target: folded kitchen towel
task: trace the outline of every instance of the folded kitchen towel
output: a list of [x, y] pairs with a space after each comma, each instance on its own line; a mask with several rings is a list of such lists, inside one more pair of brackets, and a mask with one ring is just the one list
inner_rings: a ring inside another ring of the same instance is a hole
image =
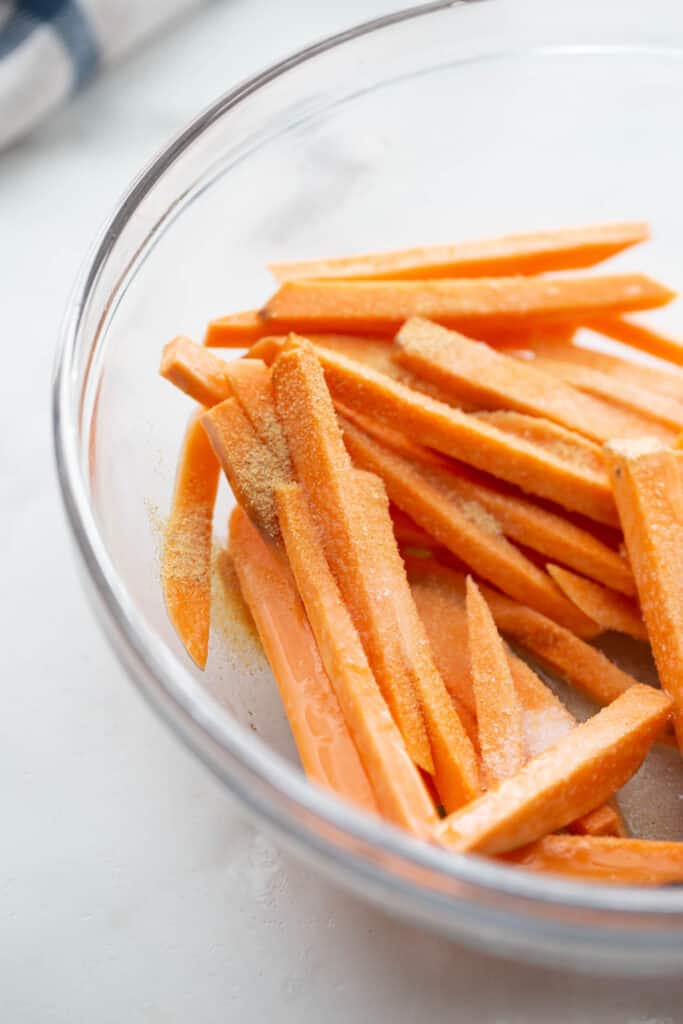
[[104, 65], [117, 59], [137, 43], [174, 18], [201, 5], [202, 0], [19, 0], [15, 2], [0, 1], [0, 149], [15, 140], [47, 116], [94, 75]]

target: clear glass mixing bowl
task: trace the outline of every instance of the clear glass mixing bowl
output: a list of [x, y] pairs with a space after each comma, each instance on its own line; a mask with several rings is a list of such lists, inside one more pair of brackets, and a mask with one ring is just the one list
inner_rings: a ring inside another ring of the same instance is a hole
[[356, 251], [627, 217], [649, 218], [656, 230], [644, 264], [671, 284], [681, 277], [683, 135], [679, 130], [683, 82], [683, 13], [662, 1], [549, 4], [542, 0], [490, 0], [478, 3], [436, 3], [362, 26], [303, 51], [235, 89], [194, 120], [139, 176], [103, 231], [81, 274], [64, 324], [55, 393], [55, 437], [60, 480], [71, 525], [103, 625], [127, 670], [154, 707], [251, 813], [334, 877], [394, 912], [486, 949], [528, 959], [633, 972], [678, 970], [683, 962], [683, 891], [584, 886], [439, 851], [370, 819], [307, 783], [299, 768], [279, 702], [264, 666], [227, 621], [216, 631], [206, 674], [193, 670], [168, 625], [158, 581], [158, 515], [167, 512], [187, 400], [157, 376], [161, 344], [180, 332], [199, 338], [208, 317], [259, 304], [272, 286], [264, 266], [267, 260]]

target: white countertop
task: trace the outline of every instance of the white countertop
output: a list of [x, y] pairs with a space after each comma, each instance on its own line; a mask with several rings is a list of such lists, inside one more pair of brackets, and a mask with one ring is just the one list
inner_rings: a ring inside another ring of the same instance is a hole
[[581, 978], [500, 963], [391, 921], [312, 875], [239, 818], [214, 780], [157, 721], [116, 664], [81, 591], [55, 481], [50, 438], [50, 380], [57, 329], [75, 273], [98, 227], [136, 170], [193, 114], [236, 81], [306, 42], [394, 7], [383, 0], [348, 0], [342, 3], [227, 0], [209, 6], [101, 79], [37, 135], [0, 157], [0, 302], [3, 348], [0, 498], [5, 522], [2, 543], [3, 700], [0, 715], [0, 786], [3, 826], [0, 844], [0, 1020], [5, 1024], [213, 1024], [229, 1021], [445, 1021], [539, 1024], [551, 1021], [659, 1024], [680, 1020], [680, 985], [671, 981], [615, 981]]

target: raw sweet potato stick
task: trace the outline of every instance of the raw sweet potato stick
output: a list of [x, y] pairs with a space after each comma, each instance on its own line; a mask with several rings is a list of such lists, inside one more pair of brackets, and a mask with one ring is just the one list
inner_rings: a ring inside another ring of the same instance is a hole
[[548, 564], [547, 569], [551, 576], [569, 599], [588, 616], [598, 623], [606, 630], [615, 630], [631, 636], [639, 640], [647, 641], [648, 635], [636, 602], [601, 585], [571, 572], [559, 566]]
[[509, 667], [504, 646], [486, 603], [472, 578], [467, 576], [467, 615], [470, 670], [475, 700], [481, 758], [487, 784], [490, 788], [520, 770], [526, 761], [522, 723], [522, 709]]
[[[510, 410], [476, 411], [472, 417], [493, 426], [499, 431], [526, 442], [534, 448], [558, 459], [599, 479], [601, 483], [608, 480], [605, 458], [601, 446], [581, 435], [546, 419], [525, 414]], [[558, 500], [557, 504], [567, 504]]]
[[[412, 580], [411, 586], [418, 610], [426, 629], [437, 665], [451, 694], [459, 697], [467, 708], [476, 709], [470, 668], [464, 594], [456, 594], [452, 586], [438, 574], [429, 574]], [[522, 711], [522, 722], [526, 755], [533, 757], [552, 746], [576, 726], [576, 720], [560, 700], [526, 663], [508, 651], [507, 660]], [[621, 835], [626, 834], [619, 810], [609, 805], [603, 805], [570, 823], [569, 829], [582, 834]]]
[[683, 843], [626, 838], [586, 836], [552, 835], [502, 857], [506, 862], [544, 873], [558, 874], [573, 878], [610, 884], [660, 885], [683, 882]]
[[415, 316], [406, 322], [395, 337], [394, 357], [400, 364], [444, 390], [455, 399], [471, 403], [488, 410], [502, 408], [548, 419], [596, 441], [604, 441], [614, 438], [640, 436], [648, 427], [669, 441], [674, 434], [671, 429], [628, 410], [612, 406], [579, 390], [538, 368], [535, 363], [522, 361], [482, 343]]
[[[586, 529], [516, 493], [510, 488], [460, 463], [442, 458], [432, 451], [410, 441], [403, 435], [339, 405], [338, 409], [343, 420], [349, 420], [364, 432], [392, 450], [418, 464], [424, 463], [441, 468], [450, 488], [465, 502], [476, 503], [492, 516], [505, 536], [550, 558], [555, 559], [621, 592], [631, 595], [635, 593], [635, 583], [628, 564], [619, 553], [602, 542]], [[412, 539], [417, 545], [432, 548], [438, 545], [435, 539], [423, 531]], [[405, 530], [406, 524], [401, 521], [400, 526]]]
[[304, 770], [309, 778], [365, 810], [377, 814], [377, 803], [342, 714], [339, 704], [325, 671], [302, 604], [286, 563], [271, 543], [267, 542], [239, 505], [233, 512], [230, 523], [230, 549], [244, 598], [250, 610], [277, 683]]
[[342, 278], [356, 280], [455, 278], [525, 274], [589, 267], [650, 236], [648, 226], [640, 222], [627, 222], [505, 236], [499, 238], [376, 253], [352, 257], [277, 263], [270, 264], [269, 268], [278, 282], [303, 278], [311, 279]]
[[581, 724], [553, 747], [533, 759], [515, 775], [446, 819], [436, 829], [437, 839], [446, 846], [461, 851], [476, 851], [484, 853], [503, 853], [534, 841], [566, 825], [609, 797], [631, 777], [666, 724], [672, 705], [670, 698], [652, 687], [636, 684], [592, 718]]
[[160, 374], [209, 409], [231, 397], [236, 399], [263, 443], [277, 449], [282, 449], [284, 442], [282, 432], [274, 410], [269, 369], [265, 362], [257, 358], [234, 359], [225, 361], [189, 339], [179, 336], [165, 347], [160, 368]]
[[622, 317], [592, 318], [583, 324], [590, 329], [634, 348], [675, 364], [683, 367], [683, 343], [668, 337], [657, 330]]
[[287, 437], [294, 466], [322, 540], [325, 554], [360, 635], [371, 666], [414, 761], [433, 773], [444, 806], [458, 806], [472, 798], [480, 788], [475, 753], [431, 659], [427, 640], [417, 614], [393, 534], [386, 496], [369, 480], [362, 486], [345, 449], [319, 362], [311, 346], [299, 343], [282, 352], [273, 367], [277, 406]]
[[374, 674], [414, 761], [428, 772], [434, 769], [426, 728], [414, 686], [400, 647], [399, 629], [392, 589], [392, 573], [383, 555], [367, 532], [367, 494], [354, 475], [350, 460], [344, 448], [331, 404], [326, 403], [324, 382], [318, 377], [314, 355], [302, 349], [282, 353], [275, 362], [273, 371], [277, 406], [286, 435], [298, 480], [302, 485], [316, 525], [320, 529], [324, 552], [360, 636]]
[[636, 682], [631, 676], [621, 670], [600, 651], [583, 641], [573, 633], [534, 610], [515, 603], [505, 596], [484, 587], [484, 592], [499, 629], [519, 643], [557, 674], [598, 704], [608, 704]]
[[213, 320], [209, 322], [203, 343], [206, 347], [247, 348], [256, 341], [272, 332], [257, 310], [251, 310], [234, 314]]
[[683, 402], [683, 370], [673, 366], [654, 366], [632, 361], [615, 354], [596, 350], [546, 335], [527, 340], [520, 348], [521, 352], [532, 353], [549, 362], [557, 361], [562, 363], [593, 370], [616, 380], [641, 388], [646, 388], [659, 394], [668, 396], [679, 402]]
[[534, 368], [538, 368], [581, 391], [636, 413], [646, 421], [662, 424], [671, 430], [683, 430], [683, 402], [647, 389], [642, 383], [638, 385], [614, 378], [611, 374], [573, 363], [537, 357], [530, 365]]
[[[604, 654], [543, 615], [482, 584], [481, 589], [499, 630], [521, 645], [557, 674], [598, 704], [608, 704], [636, 682], [634, 678], [618, 668]], [[406, 554], [405, 558], [411, 581], [437, 576], [441, 578], [445, 590], [452, 589], [454, 601], [463, 601], [465, 577], [462, 573], [441, 565], [434, 559], [413, 557]]]
[[353, 624], [329, 568], [299, 484], [281, 486], [275, 493], [281, 529], [290, 565], [327, 673], [335, 691], [347, 725], [375, 794], [380, 810], [385, 817], [415, 834], [424, 835], [428, 824], [435, 821], [435, 811], [418, 770], [412, 761], [369, 667], [358, 633]]
[[[412, 386], [418, 385], [417, 389], [429, 394], [438, 389], [424, 381], [420, 382], [416, 377], [396, 364], [392, 358], [392, 338], [332, 332], [307, 332], [306, 336], [315, 346], [334, 351], [372, 367]], [[531, 350], [540, 343], [569, 344], [577, 330], [573, 325], [554, 324], [526, 328], [487, 330], [479, 331], [476, 337], [516, 352], [520, 350]], [[247, 356], [263, 359], [270, 363], [286, 342], [287, 334], [271, 335], [255, 341], [248, 351]]]
[[226, 361], [186, 337], [177, 337], [164, 348], [160, 370], [161, 375], [187, 394], [209, 408], [231, 397], [236, 397], [249, 416], [247, 406], [251, 407], [252, 413], [250, 417], [262, 435], [264, 430], [269, 431], [272, 420], [272, 401], [269, 397], [270, 379], [268, 368], [264, 360], [254, 357]]
[[674, 724], [679, 745], [683, 750], [683, 485], [676, 453], [654, 441], [645, 439], [640, 442], [623, 442], [606, 446], [611, 466], [612, 479], [626, 544], [637, 585], [640, 601], [661, 683], [675, 701]]
[[187, 337], [179, 336], [167, 344], [163, 351], [160, 369], [160, 374], [203, 406], [209, 408], [232, 396], [232, 390], [227, 375], [228, 363], [207, 351]]
[[382, 374], [336, 353], [317, 349], [325, 374], [325, 378], [333, 398], [347, 407], [397, 430], [419, 438], [422, 443], [520, 487], [524, 491], [539, 495], [612, 526], [618, 521], [608, 477], [603, 465], [592, 467], [577, 464], [572, 455], [564, 458], [556, 451], [550, 451], [499, 429], [479, 416], [471, 415], [419, 394]]
[[577, 616], [546, 574], [540, 570], [516, 548], [505, 540], [495, 519], [475, 500], [461, 497], [453, 486], [448, 472], [439, 466], [412, 461], [385, 447], [342, 417], [345, 442], [356, 464], [381, 476], [391, 500], [440, 542], [483, 577], [519, 600], [537, 609], [581, 634], [590, 636], [596, 634], [594, 623], [583, 615]]
[[171, 512], [165, 533], [162, 556], [161, 575], [166, 606], [172, 623], [189, 655], [201, 669], [207, 661], [210, 625], [212, 521], [219, 476], [219, 464], [201, 424], [201, 411], [193, 416], [186, 433], [178, 467]]
[[270, 448], [259, 438], [252, 423], [235, 398], [230, 398], [216, 406], [202, 416], [202, 422], [238, 502], [243, 506], [252, 520], [270, 540], [279, 539], [279, 528], [274, 503], [274, 488], [280, 483], [291, 482], [291, 466], [285, 453]]
[[672, 300], [674, 292], [641, 274], [599, 277], [509, 277], [415, 281], [291, 281], [284, 283], [266, 305], [261, 314], [273, 334], [280, 328], [287, 330], [393, 335], [409, 317], [420, 316], [476, 336], [478, 329], [527, 327], [539, 323], [576, 323], [596, 316], [651, 308], [663, 305]]

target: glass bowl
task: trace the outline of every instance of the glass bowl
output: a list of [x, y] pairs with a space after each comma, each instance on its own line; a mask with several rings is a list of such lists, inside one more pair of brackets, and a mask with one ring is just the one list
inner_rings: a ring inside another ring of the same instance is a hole
[[[671, 283], [679, 278], [682, 225], [683, 135], [677, 130], [683, 87], [683, 12], [662, 1], [548, 4], [543, 0], [490, 0], [478, 3], [437, 3], [402, 12], [314, 45], [237, 87], [196, 118], [140, 175], [106, 225], [82, 271], [64, 323], [55, 387], [54, 424], [59, 477], [70, 523], [103, 626], [129, 674], [159, 713], [251, 813], [323, 870], [385, 908], [478, 947], [521, 958], [593, 969], [648, 973], [678, 970], [683, 962], [683, 891], [581, 885], [431, 848], [348, 806], [304, 780], [268, 670], [227, 608], [218, 617], [206, 673], [197, 672], [184, 655], [166, 619], [158, 577], [159, 519], [169, 508], [176, 456], [190, 403], [157, 376], [161, 345], [179, 332], [199, 338], [209, 317], [260, 304], [273, 287], [264, 265], [269, 260], [360, 251], [611, 219], [647, 218], [655, 225], [655, 242], [619, 263], [642, 266]], [[230, 498], [222, 496], [217, 523], [222, 537]]]

